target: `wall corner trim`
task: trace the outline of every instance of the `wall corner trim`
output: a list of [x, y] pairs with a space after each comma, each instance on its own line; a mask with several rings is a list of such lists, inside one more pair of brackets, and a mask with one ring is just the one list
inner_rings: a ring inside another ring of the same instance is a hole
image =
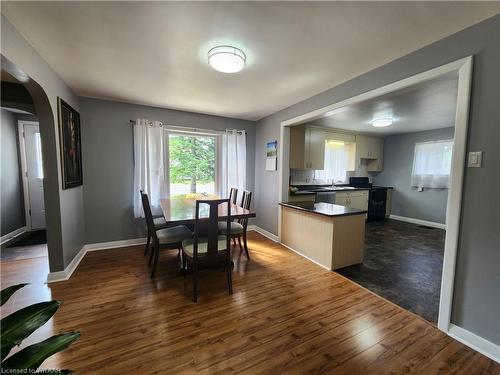
[[499, 363], [500, 363], [500, 346], [493, 343], [465, 329], [450, 323], [448, 331], [448, 335], [460, 342], [482, 354]]
[[81, 261], [83, 259], [87, 252], [125, 247], [146, 244], [146, 238], [138, 238], [136, 239], [124, 240], [90, 244], [85, 244], [82, 248], [77, 254], [66, 268], [62, 271], [50, 272], [47, 277], [47, 283], [57, 282], [62, 281], [68, 280], [76, 269]]
[[23, 227], [17, 229], [13, 231], [2, 236], [1, 235], [0, 241], [0, 245], [4, 245], [4, 244], [27, 231], [27, 226], [23, 226]]
[[270, 232], [263, 229], [256, 225], [249, 225], [248, 227], [248, 231], [254, 231], [270, 239], [275, 242], [279, 242], [279, 237]]
[[391, 214], [389, 217], [391, 219], [406, 222], [415, 224], [425, 226], [446, 230], [446, 224], [445, 224], [418, 219], [400, 216]]

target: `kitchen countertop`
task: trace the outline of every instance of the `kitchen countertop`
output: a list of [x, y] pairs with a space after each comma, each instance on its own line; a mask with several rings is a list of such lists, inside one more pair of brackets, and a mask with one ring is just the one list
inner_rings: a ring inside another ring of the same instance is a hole
[[316, 203], [308, 202], [283, 202], [278, 204], [282, 206], [305, 211], [312, 213], [330, 217], [343, 216], [351, 215], [366, 214], [367, 211], [329, 203], [320, 202]]

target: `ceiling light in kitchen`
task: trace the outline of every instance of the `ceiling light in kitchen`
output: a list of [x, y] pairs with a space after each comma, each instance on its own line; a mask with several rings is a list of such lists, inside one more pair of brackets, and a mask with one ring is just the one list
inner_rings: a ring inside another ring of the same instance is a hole
[[391, 118], [380, 118], [372, 121], [371, 122], [372, 126], [377, 127], [386, 127], [392, 125], [393, 121], [393, 119]]

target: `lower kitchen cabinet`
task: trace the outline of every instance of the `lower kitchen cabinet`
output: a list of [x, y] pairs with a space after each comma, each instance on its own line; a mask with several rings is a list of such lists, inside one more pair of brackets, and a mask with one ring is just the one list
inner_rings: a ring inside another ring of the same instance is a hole
[[368, 202], [369, 190], [356, 190], [354, 191], [337, 192], [335, 198], [335, 204], [368, 211]]

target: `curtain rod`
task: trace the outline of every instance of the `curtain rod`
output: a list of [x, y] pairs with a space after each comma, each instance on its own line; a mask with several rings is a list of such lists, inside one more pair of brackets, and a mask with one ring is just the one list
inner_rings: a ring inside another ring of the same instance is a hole
[[[177, 129], [180, 131], [186, 131], [190, 130], [190, 131], [203, 133], [212, 132], [216, 132], [225, 133], [225, 131], [223, 130], [218, 130], [208, 129], [189, 127], [181, 126], [177, 126], [167, 125], [160, 122], [163, 125], [170, 128]], [[247, 134], [246, 130], [228, 129], [227, 128], [224, 130], [234, 130], [240, 133], [244, 133]], [[136, 120], [129, 120], [129, 123], [134, 125], [135, 123], [136, 125]]]

